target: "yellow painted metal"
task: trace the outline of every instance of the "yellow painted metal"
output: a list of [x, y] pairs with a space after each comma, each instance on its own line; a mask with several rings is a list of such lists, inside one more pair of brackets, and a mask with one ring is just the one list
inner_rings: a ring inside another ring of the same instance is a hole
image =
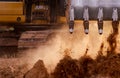
[[[25, 16], [23, 15], [0, 15], [0, 22], [25, 22]], [[21, 21], [18, 21], [17, 18], [20, 17], [21, 19]]]
[[45, 24], [50, 23], [46, 20], [33, 20], [32, 23], [41, 24]]
[[24, 3], [20, 1], [21, 2], [13, 2], [1, 1], [0, 4], [0, 21], [1, 23], [5, 23], [8, 22], [6, 23], [13, 22], [13, 23], [20, 22], [25, 22], [25, 15], [23, 14], [24, 8], [23, 9]]
[[3, 14], [3, 15], [10, 14], [10, 15], [13, 14], [18, 15], [16, 14], [20, 15], [23, 14], [23, 2], [11, 2], [4, 1], [0, 2], [0, 15]]
[[59, 18], [58, 23], [66, 23], [67, 22], [66, 17], [63, 17], [62, 16], [58, 17], [58, 20]]

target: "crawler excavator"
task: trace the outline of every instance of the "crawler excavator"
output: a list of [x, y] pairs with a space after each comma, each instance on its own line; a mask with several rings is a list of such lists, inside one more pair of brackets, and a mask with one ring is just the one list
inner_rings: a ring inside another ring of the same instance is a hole
[[[103, 21], [106, 20], [110, 20], [113, 22], [119, 21], [120, 17], [119, 15], [120, 9], [120, 0], [0, 0], [0, 50], [4, 55], [4, 51], [8, 50], [8, 53], [13, 54], [10, 52], [16, 52], [14, 51], [19, 49], [17, 48], [32, 48], [37, 47], [37, 46], [40, 42], [41, 44], [45, 42], [47, 37], [51, 33], [50, 29], [58, 28], [60, 27], [62, 23], [67, 23], [70, 34], [74, 33], [74, 28], [75, 20], [82, 20], [83, 22], [84, 30], [85, 34], [88, 34], [89, 32], [89, 20], [96, 20], [98, 25], [98, 31], [100, 35], [103, 33], [103, 25], [104, 25]], [[66, 19], [64, 22], [63, 19]]]
[[16, 53], [19, 47], [20, 51], [21, 49], [36, 48], [38, 44], [44, 44], [44, 43], [46, 40], [47, 36], [51, 33], [50, 29], [58, 27], [60, 24], [59, 19], [61, 18], [59, 14], [60, 14], [58, 9], [60, 8], [58, 4], [59, 1], [57, 0], [52, 1], [50, 0], [0, 0], [0, 55], [6, 55], [6, 53], [10, 55], [10, 56], [16, 54]]

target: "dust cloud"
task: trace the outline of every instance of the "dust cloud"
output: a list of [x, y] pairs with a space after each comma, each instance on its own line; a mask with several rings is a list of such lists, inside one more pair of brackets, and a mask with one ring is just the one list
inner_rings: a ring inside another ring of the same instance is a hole
[[[32, 67], [34, 63], [38, 61], [39, 59], [43, 60], [47, 69], [49, 73], [53, 72], [55, 69], [55, 68], [61, 59], [63, 59], [65, 55], [69, 55], [72, 59], [79, 59], [83, 56], [85, 55], [89, 56], [93, 59], [97, 59], [96, 58], [98, 55], [100, 50], [101, 44], [103, 44], [102, 49], [102, 53], [103, 55], [107, 55], [107, 51], [109, 46], [109, 42], [107, 42], [107, 37], [108, 39], [109, 34], [113, 33], [111, 32], [113, 31], [111, 22], [106, 21], [105, 23], [104, 21], [104, 30], [103, 35], [99, 35], [98, 31], [97, 22], [93, 21], [90, 21], [90, 26], [89, 33], [88, 35], [84, 34], [84, 30], [82, 22], [80, 20], [78, 23], [78, 20], [75, 24], [74, 34], [70, 34], [68, 28], [67, 24], [62, 26], [62, 28], [61, 29], [51, 30], [53, 33], [53, 34], [52, 38], [49, 39], [45, 45], [40, 45], [39, 48], [38, 48], [34, 50], [29, 50], [24, 56], [24, 61], [27, 62], [28, 62], [29, 66]], [[117, 41], [115, 42], [119, 42], [120, 41], [120, 37], [118, 34]], [[116, 50], [119, 50], [117, 47]], [[68, 50], [67, 51], [67, 52], [64, 51]], [[117, 44], [118, 46], [118, 43]]]
[[[120, 54], [116, 52], [117, 41], [117, 37], [119, 32], [118, 31], [118, 26], [119, 22], [115, 21], [116, 22], [112, 22], [112, 28], [113, 26], [112, 34], [111, 32], [107, 38], [107, 41], [109, 46], [107, 46], [108, 50], [107, 48], [106, 53], [108, 55], [104, 55], [102, 54], [106, 52], [102, 51], [104, 50], [104, 42], [102, 43], [101, 44], [99, 51], [96, 52], [98, 52], [98, 56], [97, 54], [96, 58], [91, 58], [92, 55], [88, 55], [89, 49], [87, 48], [84, 55], [77, 60], [70, 57], [72, 56], [68, 55], [64, 55], [66, 56], [61, 60], [60, 61], [55, 68], [54, 72], [53, 73], [53, 78], [119, 78], [120, 76], [120, 69], [119, 71], [120, 65]], [[66, 51], [65, 49], [65, 54], [66, 52]], [[68, 51], [67, 54], [69, 51], [67, 50]]]

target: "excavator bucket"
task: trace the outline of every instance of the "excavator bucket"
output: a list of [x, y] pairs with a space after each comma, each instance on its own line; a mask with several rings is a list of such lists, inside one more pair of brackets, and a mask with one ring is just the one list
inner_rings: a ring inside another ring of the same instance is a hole
[[110, 20], [114, 22], [115, 21], [119, 21], [120, 17], [119, 15], [120, 9], [120, 0], [66, 0], [65, 3], [66, 1], [67, 8], [66, 12], [69, 26], [70, 29], [70, 33], [72, 33], [74, 29], [74, 21], [77, 20], [83, 20], [83, 24], [85, 33], [88, 34], [89, 30], [89, 20], [95, 20], [97, 21], [99, 34], [102, 34], [103, 32], [103, 21], [106, 20]]

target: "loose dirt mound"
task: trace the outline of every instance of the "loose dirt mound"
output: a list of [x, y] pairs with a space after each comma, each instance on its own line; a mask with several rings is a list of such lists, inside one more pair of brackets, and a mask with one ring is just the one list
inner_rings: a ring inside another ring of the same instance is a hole
[[79, 64], [77, 60], [70, 58], [72, 57], [67, 56], [63, 58], [58, 64], [54, 71], [53, 76], [55, 78], [83, 78], [83, 73], [79, 66]]
[[14, 73], [12, 71], [10, 67], [6, 67], [8, 68], [4, 68], [0, 69], [0, 78], [15, 78], [14, 75]]
[[38, 62], [37, 60], [37, 64], [36, 62], [32, 69], [27, 72], [24, 77], [25, 78], [48, 78], [49, 75], [48, 74], [47, 69], [46, 69], [42, 60], [39, 60]]
[[7, 58], [9, 59], [5, 58], [7, 59], [3, 58], [0, 58], [0, 78], [23, 78], [23, 75], [26, 74], [24, 73], [28, 71], [28, 68], [26, 63], [23, 63], [23, 60], [22, 60], [15, 58]]
[[105, 56], [107, 57], [102, 57], [98, 59], [96, 59], [96, 68], [93, 68], [96, 70], [93, 72], [96, 72], [96, 74], [100, 74], [104, 76], [108, 76], [112, 78], [120, 78], [120, 54], [112, 54], [114, 55]]
[[54, 72], [53, 74], [54, 78], [119, 78], [120, 76], [120, 54], [113, 54], [115, 55], [107, 56], [98, 56], [100, 57], [94, 60], [88, 56], [84, 56], [82, 57], [78, 60], [72, 59], [73, 58], [66, 56], [68, 57], [63, 57], [65, 58], [61, 60], [56, 67]]

